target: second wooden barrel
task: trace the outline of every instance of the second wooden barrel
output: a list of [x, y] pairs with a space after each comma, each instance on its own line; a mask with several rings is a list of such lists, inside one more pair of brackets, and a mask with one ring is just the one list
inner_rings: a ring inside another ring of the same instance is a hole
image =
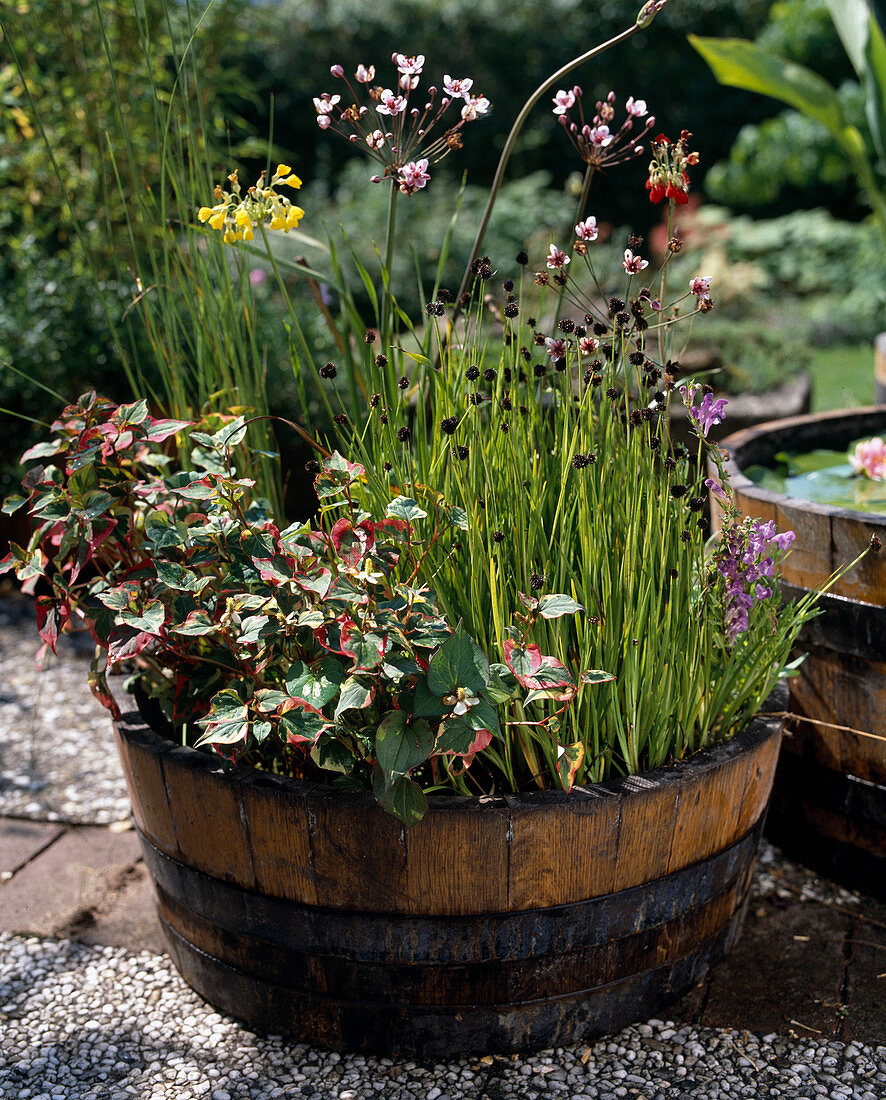
[[856, 557], [875, 535], [885, 547], [879, 554], [870, 554], [843, 578], [821, 604], [824, 613], [805, 628], [800, 649], [808, 655], [790, 685], [790, 710], [804, 719], [788, 724], [766, 833], [789, 853], [843, 883], [886, 898], [886, 515], [863, 513], [786, 496], [758, 487], [743, 474], [750, 465], [771, 465], [780, 451], [800, 453], [817, 449], [845, 451], [855, 439], [886, 433], [886, 406], [790, 418], [765, 424], [730, 436], [722, 443], [731, 455], [727, 463], [738, 506], [749, 515], [776, 522], [780, 530], [793, 529], [799, 537], [783, 568], [783, 594], [791, 599], [825, 583], [834, 571]]

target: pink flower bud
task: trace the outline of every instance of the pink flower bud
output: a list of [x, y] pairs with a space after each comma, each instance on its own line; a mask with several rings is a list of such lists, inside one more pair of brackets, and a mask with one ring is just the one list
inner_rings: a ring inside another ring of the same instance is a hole
[[382, 177], [378, 175], [372, 175], [374, 176], [370, 177], [370, 182], [374, 183], [378, 183], [382, 181]]
[[337, 78], [342, 78], [344, 73], [343, 67], [339, 64], [334, 64], [336, 65], [331, 66], [330, 71], [333, 76]]

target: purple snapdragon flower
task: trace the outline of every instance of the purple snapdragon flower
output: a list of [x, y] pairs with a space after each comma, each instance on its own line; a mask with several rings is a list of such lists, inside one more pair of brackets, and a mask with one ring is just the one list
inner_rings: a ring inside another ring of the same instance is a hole
[[700, 388], [696, 383], [688, 387], [684, 385], [679, 388], [694, 427], [698, 433], [706, 438], [711, 427], [721, 424], [725, 419], [725, 409], [729, 401], [725, 398], [714, 399], [713, 394], [709, 392], [704, 394], [702, 401], [698, 406], [694, 404], [698, 392]]
[[772, 579], [775, 574], [775, 553], [786, 553], [796, 538], [794, 531], [777, 532], [773, 521], [763, 522], [747, 518], [740, 524], [736, 523], [725, 531], [718, 550], [716, 567], [725, 584], [725, 627], [727, 639], [731, 646], [740, 634], [748, 630], [750, 612], [757, 602], [770, 598], [773, 592]]

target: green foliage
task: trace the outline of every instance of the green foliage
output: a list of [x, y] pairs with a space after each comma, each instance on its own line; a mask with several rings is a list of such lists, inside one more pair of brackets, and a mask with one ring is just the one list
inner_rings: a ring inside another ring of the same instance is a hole
[[[53, 423], [54, 438], [30, 448], [23, 495], [6, 502], [9, 513], [27, 506], [36, 529], [28, 548], [15, 545], [0, 566], [0, 573], [14, 570], [22, 582], [40, 577], [51, 594], [38, 597], [39, 631], [51, 650], [74, 615], [82, 615], [109, 667], [137, 658], [143, 671], [140, 684], [182, 730], [184, 741], [256, 766], [301, 777], [331, 773], [377, 791], [380, 803], [410, 825], [424, 812], [423, 784], [448, 781], [456, 786], [476, 754], [503, 737], [499, 718], [485, 691], [492, 678], [488, 660], [460, 624], [453, 633], [439, 614], [432, 590], [415, 582], [425, 552], [410, 521], [400, 518], [373, 520], [354, 506], [353, 490], [366, 474], [362, 467], [333, 454], [318, 477], [327, 513], [346, 513], [318, 531], [296, 524], [280, 532], [250, 481], [237, 475], [233, 460], [243, 457], [244, 421], [233, 417], [197, 425], [151, 417], [145, 400], [121, 407], [88, 393]], [[188, 435], [194, 468], [173, 473], [164, 442]], [[547, 597], [547, 613], [569, 615], [580, 609], [557, 594]], [[101, 668], [92, 674], [95, 693], [116, 714]]]
[[789, 58], [782, 57], [761, 45], [741, 39], [690, 37], [690, 41], [707, 61], [718, 80], [725, 85], [755, 92], [778, 99], [824, 129], [850, 168], [886, 239], [886, 187], [882, 165], [886, 149], [886, 37], [866, 0], [825, 0], [825, 5], [857, 79], [864, 108], [864, 122], [860, 127], [844, 112], [843, 101], [829, 81], [811, 69]]

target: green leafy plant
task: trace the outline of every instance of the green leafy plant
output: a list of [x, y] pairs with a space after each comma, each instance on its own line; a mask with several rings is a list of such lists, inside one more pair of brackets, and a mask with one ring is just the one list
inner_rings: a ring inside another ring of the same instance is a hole
[[[14, 546], [0, 566], [33, 587], [38, 580], [50, 589], [37, 598], [40, 634], [53, 650], [60, 632], [81, 616], [100, 652], [92, 667], [92, 689], [113, 714], [120, 715], [106, 682], [105, 670], [135, 659], [142, 669], [138, 690], [155, 701], [185, 743], [210, 747], [225, 758], [300, 777], [333, 776], [340, 785], [371, 786], [382, 805], [410, 825], [426, 810], [424, 786], [467, 789], [464, 776], [478, 752], [505, 741], [498, 710], [519, 696], [527, 678], [506, 647], [508, 664], [492, 664], [459, 622], [454, 630], [441, 618], [433, 592], [421, 581], [426, 548], [413, 523], [425, 513], [409, 498], [393, 494], [376, 520], [355, 506], [354, 490], [366, 471], [335, 453], [324, 460], [315, 484], [327, 522], [318, 530], [303, 523], [277, 528], [249, 478], [239, 477], [232, 463], [249, 427], [243, 418], [218, 417], [196, 427], [150, 416], [145, 401], [121, 407], [88, 393], [54, 422], [55, 437], [30, 449], [25, 460], [53, 460], [31, 467], [24, 480], [25, 495], [7, 500], [8, 513], [26, 505], [37, 527], [29, 547]], [[554, 692], [568, 704], [578, 694], [569, 673], [554, 659], [525, 644], [519, 651], [533, 666], [531, 697]], [[547, 620], [582, 610], [566, 595], [551, 594], [534, 603]], [[175, 472], [163, 444], [179, 435], [188, 438], [193, 468]], [[431, 542], [460, 518], [440, 509]], [[575, 770], [565, 765], [557, 774], [569, 788]]]
[[886, 191], [882, 174], [882, 163], [886, 154], [886, 39], [868, 0], [826, 0], [828, 11], [857, 77], [864, 99], [865, 126], [862, 130], [848, 118], [841, 95], [821, 76], [797, 62], [785, 59], [747, 40], [708, 38], [690, 35], [689, 40], [707, 62], [720, 83], [777, 98], [823, 127], [835, 143], [856, 177], [883, 235], [886, 240]]

